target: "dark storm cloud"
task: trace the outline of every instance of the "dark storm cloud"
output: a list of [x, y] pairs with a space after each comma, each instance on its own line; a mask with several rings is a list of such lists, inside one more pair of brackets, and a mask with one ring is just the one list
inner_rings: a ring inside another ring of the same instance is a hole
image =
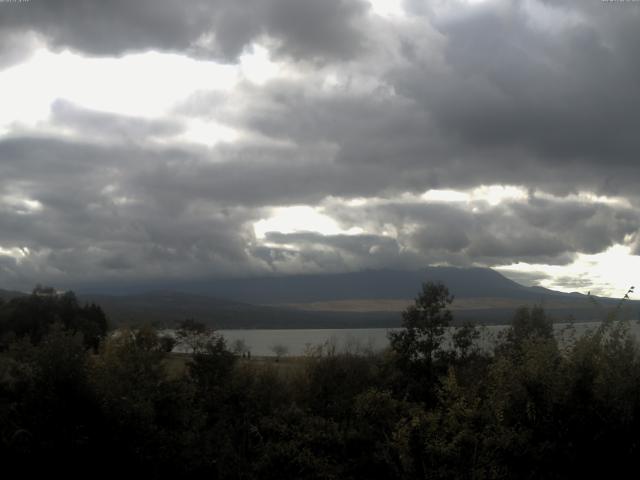
[[[525, 183], [564, 193], [582, 187], [610, 193], [629, 190], [629, 178], [638, 176], [632, 153], [639, 147], [635, 128], [640, 88], [633, 80], [636, 67], [627, 44], [637, 35], [625, 15], [571, 6], [549, 8], [560, 20], [574, 11], [586, 20], [545, 32], [520, 1], [511, 5], [489, 2], [482, 8], [468, 9], [467, 13], [443, 19], [429, 13], [419, 20], [435, 28], [444, 38], [442, 54], [446, 69], [437, 68], [415, 56], [426, 46], [415, 44], [419, 40], [402, 35], [402, 53], [414, 52], [410, 60], [379, 65], [380, 75], [397, 94], [389, 96], [383, 91], [358, 94], [351, 91], [319, 93], [294, 82], [277, 84], [252, 92], [258, 99], [243, 117], [243, 125], [266, 135], [293, 140], [299, 144], [323, 141], [337, 145], [337, 161], [348, 165], [353, 177], [370, 174], [373, 188], [389, 192], [447, 186], [466, 187], [482, 183]], [[40, 3], [8, 11], [24, 24], [49, 25], [50, 35], [65, 38], [59, 31], [73, 30], [65, 42], [100, 54], [99, 41], [111, 52], [153, 47], [189, 50], [194, 32], [207, 33], [216, 19], [232, 17], [257, 27], [237, 25], [232, 21], [220, 21], [220, 36], [228, 35], [229, 45], [242, 45], [258, 31], [268, 31], [281, 40], [275, 49], [302, 57], [314, 55], [313, 49], [335, 56], [342, 54], [355, 55], [365, 24], [353, 24], [367, 9], [359, 2], [296, 2], [276, 0], [258, 6], [253, 2], [180, 5], [164, 2], [150, 7], [143, 3], [103, 4], [84, 3], [82, 8], [63, 3], [56, 8]], [[364, 193], [355, 183], [354, 194]], [[608, 26], [620, 22], [621, 30]], [[237, 53], [238, 47], [224, 47]]]
[[206, 2], [195, 1], [183, 2], [155, 1], [139, 1], [135, 2], [117, 1], [106, 2], [86, 0], [76, 1], [62, 0], [31, 2], [27, 4], [2, 5], [2, 15], [0, 15], [0, 28], [11, 31], [30, 30], [39, 34], [54, 47], [67, 47], [95, 55], [116, 55], [126, 52], [150, 49], [169, 50], [186, 50], [194, 39], [193, 35], [206, 30], [210, 22], [207, 15]]
[[[482, 151], [510, 148], [522, 150], [521, 156], [514, 152], [509, 168], [517, 170], [531, 156], [539, 168], [549, 170], [549, 175], [570, 171], [578, 164], [592, 175], [587, 186], [612, 191], [630, 187], [627, 175], [631, 169], [637, 179], [635, 153], [640, 145], [636, 130], [640, 120], [640, 86], [637, 81], [638, 62], [628, 46], [640, 40], [636, 22], [624, 17], [637, 17], [637, 9], [611, 11], [601, 2], [584, 10], [579, 5], [592, 2], [580, 2], [559, 6], [549, 3], [544, 14], [525, 8], [533, 2], [499, 2], [499, 6], [487, 5], [454, 18], [433, 20], [435, 26], [447, 40], [443, 53], [447, 66], [446, 72], [435, 72], [427, 65], [408, 65], [404, 68], [390, 72], [390, 80], [401, 94], [420, 103], [443, 129], [458, 137], [460, 142]], [[499, 179], [503, 172], [495, 164], [492, 172]], [[585, 174], [575, 177], [577, 185], [585, 181]], [[545, 15], [551, 16], [556, 25], [551, 27]], [[597, 178], [608, 177], [609, 185]], [[617, 28], [602, 27], [613, 22]]]
[[510, 207], [520, 219], [535, 228], [551, 232], [567, 241], [571, 247], [577, 251], [589, 254], [601, 252], [615, 243], [622, 243], [627, 235], [635, 233], [640, 227], [639, 216], [635, 210], [628, 208], [617, 208], [601, 204], [586, 204], [578, 202], [563, 202], [540, 199], [531, 199], [527, 204], [515, 204]]
[[[289, 140], [299, 145], [323, 142], [336, 145], [336, 162], [347, 166], [354, 175], [362, 168], [366, 174], [386, 175], [386, 193], [400, 190], [423, 191], [431, 187], [467, 188], [482, 184], [509, 183], [565, 194], [585, 189], [607, 194], [633, 194], [639, 173], [635, 155], [640, 147], [640, 138], [636, 131], [640, 121], [640, 85], [637, 81], [638, 63], [627, 44], [638, 36], [636, 26], [623, 18], [624, 12], [618, 12], [622, 32], [600, 27], [601, 17], [610, 23], [616, 20], [596, 9], [584, 11], [577, 7], [553, 8], [545, 15], [557, 17], [555, 26], [547, 26], [544, 16], [524, 7], [532, 2], [500, 3], [499, 8], [490, 3], [449, 19], [424, 17], [421, 21], [436, 28], [443, 41], [429, 45], [430, 37], [408, 38], [398, 33], [387, 49], [397, 49], [397, 57], [369, 56], [336, 89], [319, 89], [314, 82], [302, 83], [295, 80], [271, 83], [264, 87], [246, 89], [243, 94], [252, 106], [233, 119], [241, 126], [272, 138]], [[374, 68], [379, 72], [380, 88], [366, 90], [357, 73]], [[418, 56], [425, 50], [441, 61], [427, 61]]]
[[264, 34], [278, 42], [277, 52], [296, 59], [317, 59], [350, 58], [364, 47], [364, 34], [358, 24], [359, 20], [367, 11], [366, 4], [359, 0], [328, 0], [321, 2], [310, 0], [191, 0], [183, 1], [151, 0], [126, 1], [66, 0], [44, 1], [33, 1], [28, 4], [3, 5], [0, 17], [0, 29], [12, 32], [33, 31], [54, 47], [69, 48], [91, 55], [110, 56], [136, 51], [155, 50], [186, 52], [193, 55], [235, 61], [246, 46]]
[[311, 245], [327, 246], [351, 254], [360, 256], [363, 255], [387, 254], [391, 253], [397, 255], [400, 249], [396, 240], [392, 238], [375, 235], [324, 235], [314, 232], [301, 232], [288, 234], [277, 232], [268, 232], [266, 235], [266, 242], [284, 244], [307, 245]]
[[[170, 169], [173, 161], [188, 158], [196, 162], [194, 154], [173, 149], [146, 149], [134, 145], [118, 148], [41, 138], [22, 138], [0, 141], [0, 154], [0, 247], [26, 247], [30, 253], [27, 257], [4, 267], [3, 278], [36, 278], [62, 285], [74, 280], [89, 282], [124, 273], [130, 278], [177, 278], [246, 273], [253, 268], [246, 248], [253, 240], [253, 232], [246, 224], [257, 214], [238, 207], [223, 207], [208, 199], [192, 195], [184, 198], [165, 196], [161, 190], [139, 188], [134, 181], [141, 173], [161, 165]], [[39, 205], [31, 210], [21, 205], [25, 200]]]
[[274, 0], [265, 11], [265, 23], [267, 33], [281, 40], [276, 52], [298, 59], [322, 57], [345, 59], [351, 58], [363, 51], [365, 44], [364, 34], [356, 22], [368, 11], [368, 4], [360, 0], [327, 0], [320, 2], [312, 0]]
[[46, 253], [47, 265], [64, 272], [72, 264], [90, 272], [92, 266], [73, 261], [74, 256], [86, 257], [110, 271], [124, 271], [141, 260], [170, 272], [202, 272], [204, 266], [224, 272], [230, 262], [257, 268], [291, 259], [332, 269], [404, 266], [443, 261], [461, 265], [476, 263], [495, 265], [517, 262], [568, 264], [576, 252], [593, 253], [603, 250], [639, 230], [638, 215], [630, 208], [560, 199], [550, 200], [533, 196], [525, 201], [509, 201], [493, 206], [482, 202], [451, 204], [439, 202], [393, 202], [356, 207], [328, 206], [326, 212], [338, 219], [344, 228], [359, 227], [378, 233], [388, 225], [396, 227], [396, 237], [373, 235], [322, 235], [317, 233], [267, 234], [268, 243], [294, 244], [298, 253], [285, 250], [251, 250], [257, 246], [250, 224], [264, 215], [259, 205], [321, 199], [317, 191], [345, 193], [350, 182], [342, 179], [350, 171], [320, 164], [314, 159], [299, 161], [300, 150], [286, 157], [282, 149], [262, 150], [261, 164], [254, 151], [245, 152], [246, 158], [227, 157], [243, 150], [222, 148], [206, 156], [203, 152], [171, 148], [164, 149], [131, 145], [117, 148], [41, 138], [25, 138], [0, 141], [2, 193], [41, 202], [42, 210], [26, 214], [14, 205], [5, 206], [0, 216], [2, 236], [0, 245], [18, 245]]
[[482, 200], [468, 203], [409, 203], [389, 201], [381, 204], [346, 208], [340, 206], [328, 207], [327, 211], [336, 217], [344, 227], [359, 225], [373, 231], [379, 231], [390, 226], [396, 230], [399, 242], [426, 257], [438, 253], [448, 261], [464, 265], [475, 263], [490, 265], [505, 265], [520, 262], [558, 264], [569, 264], [577, 253], [590, 254], [600, 252], [617, 243], [623, 243], [640, 229], [640, 217], [634, 209], [622, 206], [611, 206], [599, 203], [586, 203], [558, 198], [553, 200], [531, 197], [524, 201], [505, 201], [493, 207]]
[[[187, 5], [174, 2], [70, 3], [60, 2], [32, 3], [27, 7], [5, 9], [12, 26], [33, 26], [60, 44], [71, 44], [92, 54], [153, 48], [189, 51], [195, 37], [209, 33], [230, 59], [252, 38], [265, 31], [279, 40], [274, 50], [307, 59], [319, 55], [355, 57], [364, 38], [378, 38], [378, 50], [397, 50], [397, 58], [376, 54], [363, 57], [353, 71], [374, 70], [387, 88], [363, 93], [347, 89], [326, 93], [292, 81], [244, 92], [252, 101], [239, 120], [242, 125], [264, 135], [288, 139], [300, 144], [323, 141], [337, 146], [336, 161], [345, 164], [355, 178], [362, 168], [377, 188], [390, 192], [404, 190], [420, 191], [430, 187], [467, 187], [483, 183], [525, 184], [564, 194], [582, 188], [608, 193], [629, 192], [638, 173], [634, 157], [639, 141], [635, 126], [639, 121], [640, 85], [635, 81], [639, 70], [631, 46], [639, 36], [631, 9], [616, 11], [601, 4], [585, 6], [567, 3], [512, 2], [493, 2], [460, 9], [457, 15], [438, 15], [435, 1], [409, 11], [422, 15], [411, 20], [436, 31], [443, 39], [437, 44], [429, 37], [405, 35], [402, 23], [373, 30], [381, 24], [364, 21], [365, 4], [335, 0], [330, 2], [275, 0], [267, 2], [193, 2]], [[426, 51], [441, 59], [440, 64], [422, 57]], [[380, 185], [380, 177], [386, 178], [386, 185]]]
[[[396, 237], [369, 235], [323, 235], [312, 232], [285, 234], [270, 231], [265, 238], [270, 243], [294, 246], [308, 258], [325, 258], [328, 250], [342, 257], [345, 266], [359, 265], [361, 269], [384, 265], [404, 266], [444, 262], [460, 265], [482, 264], [487, 265], [507, 265], [520, 262], [565, 265], [574, 261], [576, 253], [593, 253], [602, 251], [615, 243], [622, 243], [626, 236], [640, 229], [640, 218], [632, 210], [601, 205], [585, 205], [563, 201], [538, 201], [534, 199], [527, 202], [507, 202], [493, 207], [479, 202], [473, 205], [428, 204], [422, 203], [409, 204], [403, 203], [358, 207], [338, 206], [336, 210], [326, 209], [327, 213], [334, 215], [341, 221], [343, 227], [360, 226], [372, 231], [380, 231], [392, 225], [397, 232]], [[560, 219], [571, 217], [573, 211], [583, 208], [590, 212], [565, 224], [560, 223]], [[548, 222], [537, 223], [534, 218], [546, 212], [552, 217]], [[480, 207], [482, 211], [472, 212], [474, 207]]]
[[23, 61], [28, 58], [37, 46], [37, 39], [35, 35], [29, 32], [9, 30], [3, 31], [0, 27], [0, 70], [10, 67]]
[[[68, 47], [90, 55], [113, 55], [152, 49], [234, 61], [248, 44], [267, 35], [270, 52], [299, 74], [260, 85], [242, 82], [231, 92], [198, 92], [174, 109], [175, 118], [152, 120], [95, 112], [60, 100], [53, 105], [50, 123], [74, 134], [65, 140], [15, 134], [0, 139], [0, 248], [27, 247], [32, 253], [19, 261], [1, 255], [0, 270], [6, 278], [101, 278], [208, 275], [268, 271], [328, 271], [396, 266], [414, 267], [429, 263], [508, 265], [515, 262], [568, 264], [580, 253], [598, 253], [615, 244], [636, 242], [640, 226], [637, 189], [640, 171], [635, 157], [640, 149], [640, 62], [634, 48], [640, 43], [636, 6], [615, 10], [599, 2], [491, 2], [440, 12], [446, 2], [408, 2], [410, 18], [379, 19], [367, 13], [366, 3], [342, 0], [191, 1], [187, 3], [145, 0], [138, 2], [32, 2], [22, 5], [0, 5], [0, 38], [32, 30], [58, 49]], [[362, 235], [322, 235], [318, 233], [267, 233], [265, 240], [255, 239], [252, 223], [269, 215], [269, 207], [318, 203], [346, 229], [361, 227]], [[529, 198], [492, 204], [478, 200], [456, 203], [419, 201], [416, 196], [429, 189], [464, 189], [497, 184], [517, 185], [529, 192]], [[175, 141], [191, 116], [213, 120], [242, 132], [239, 140], [206, 148]], [[628, 203], [610, 204], [572, 194], [580, 192], [625, 196]], [[6, 66], [26, 52], [0, 46]], [[349, 206], [348, 199], [365, 198], [358, 206]]]
[[269, 265], [273, 269], [276, 262], [285, 262], [293, 260], [298, 255], [298, 251], [294, 249], [278, 248], [262, 246], [258, 246], [253, 248], [251, 251], [253, 255]]
[[[562, 194], [585, 190], [611, 194], [633, 191], [639, 168], [634, 163], [620, 164], [621, 159], [609, 161], [609, 157], [565, 158], [559, 151], [558, 156], [544, 156], [534, 149], [521, 145], [505, 131], [504, 144], [489, 145], [461, 137], [461, 133], [448, 127], [445, 121], [413, 100], [380, 92], [361, 92], [356, 91], [318, 92], [311, 87], [289, 82], [277, 82], [260, 89], [245, 91], [251, 107], [230, 120], [238, 126], [271, 138], [292, 142], [300, 147], [321, 144], [334, 146], [334, 153], [326, 159], [336, 168], [342, 168], [350, 183], [344, 194], [357, 196], [395, 193], [405, 191], [422, 192], [430, 188], [471, 188], [481, 184], [505, 183], [540, 189]], [[492, 116], [482, 117], [483, 107], [478, 107], [478, 123], [490, 123]], [[580, 134], [570, 132], [571, 125], [562, 126], [564, 134]], [[622, 125], [630, 134], [634, 126]], [[520, 114], [527, 115], [524, 108]]]
[[434, 227], [421, 227], [417, 232], [413, 234], [413, 243], [420, 251], [445, 250], [454, 253], [459, 252], [470, 245], [470, 240], [467, 234], [462, 227], [458, 225], [445, 224]]
[[[289, 258], [283, 257], [279, 259], [298, 262], [302, 265], [311, 265], [321, 271], [332, 271], [359, 270], [367, 268], [384, 268], [390, 265], [398, 267], [409, 268], [422, 258], [413, 252], [405, 252], [396, 239], [385, 236], [365, 234], [346, 235], [342, 234], [332, 235], [325, 235], [315, 232], [301, 232], [285, 234], [278, 232], [267, 232], [265, 240], [270, 244], [278, 244], [295, 246], [295, 250], [288, 249], [287, 254]], [[281, 248], [273, 248], [272, 258], [280, 252]]]

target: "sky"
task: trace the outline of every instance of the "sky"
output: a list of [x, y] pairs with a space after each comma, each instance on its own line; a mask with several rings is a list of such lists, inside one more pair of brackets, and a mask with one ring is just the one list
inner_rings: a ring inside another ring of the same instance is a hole
[[24, 0], [0, 2], [0, 288], [31, 289], [37, 282], [75, 289], [254, 276], [412, 268], [436, 265], [491, 267], [526, 285], [621, 297], [636, 280], [640, 267], [640, 167], [637, 156], [640, 151], [640, 2], [517, 0], [136, 0]]

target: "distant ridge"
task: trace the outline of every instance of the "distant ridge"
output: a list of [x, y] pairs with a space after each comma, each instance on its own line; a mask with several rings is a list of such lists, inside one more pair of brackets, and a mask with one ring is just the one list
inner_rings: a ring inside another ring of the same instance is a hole
[[149, 323], [162, 327], [174, 327], [178, 321], [191, 318], [201, 321], [217, 328], [234, 329], [261, 328], [354, 328], [399, 326], [398, 314], [381, 313], [335, 312], [302, 312], [296, 309], [277, 306], [253, 305], [246, 303], [230, 301], [202, 295], [171, 291], [152, 291], [140, 294], [122, 295], [82, 295], [78, 298], [83, 302], [94, 302], [102, 307], [113, 325], [137, 325]]
[[486, 297], [531, 300], [541, 300], [549, 296], [562, 296], [575, 295], [558, 292], [540, 287], [525, 287], [488, 268], [429, 267], [424, 269], [411, 271], [393, 270], [374, 270], [350, 273], [334, 274], [299, 275], [225, 280], [212, 282], [194, 287], [198, 293], [244, 302], [263, 304], [276, 304], [355, 299], [401, 299], [414, 298], [418, 293], [424, 281], [443, 282], [455, 297], [462, 298]]
[[16, 291], [0, 289], [0, 298], [4, 300], [10, 300], [10, 299], [24, 296], [28, 295], [27, 293]]
[[[596, 302], [605, 308], [598, 309], [583, 294], [558, 292], [541, 287], [525, 287], [488, 268], [429, 267], [412, 271], [390, 270], [374, 270], [350, 273], [281, 276], [254, 278], [218, 280], [203, 282], [182, 282], [167, 288], [155, 288], [144, 291], [144, 285], [136, 285], [134, 292], [116, 295], [102, 292], [86, 293], [76, 290], [80, 301], [97, 303], [102, 307], [114, 324], [131, 324], [154, 323], [160, 326], [174, 326], [177, 321], [193, 317], [217, 328], [338, 328], [395, 327], [401, 324], [401, 312], [419, 293], [422, 283], [427, 281], [442, 282], [456, 298], [451, 307], [455, 321], [472, 321], [491, 324], [509, 322], [516, 308], [522, 305], [541, 304], [555, 319], [562, 320], [572, 317], [579, 322], [597, 320], [617, 303], [620, 299], [598, 298]], [[624, 305], [632, 318], [638, 318], [639, 302], [631, 300]], [[10, 298], [27, 294], [0, 289], [0, 298]]]

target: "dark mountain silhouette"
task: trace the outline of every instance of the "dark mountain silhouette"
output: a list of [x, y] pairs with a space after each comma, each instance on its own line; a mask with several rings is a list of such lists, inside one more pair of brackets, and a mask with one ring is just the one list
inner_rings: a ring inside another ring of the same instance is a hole
[[0, 299], [5, 300], [11, 300], [9, 299], [28, 295], [26, 293], [17, 291], [7, 290], [0, 289]]
[[159, 326], [172, 327], [179, 321], [188, 318], [193, 318], [218, 328], [234, 329], [241, 328], [335, 328], [386, 327], [399, 325], [399, 319], [388, 312], [321, 312], [301, 311], [297, 309], [244, 303], [218, 299], [214, 297], [174, 291], [154, 291], [141, 294], [123, 295], [80, 295], [81, 301], [97, 303], [103, 308], [113, 325], [153, 323]]
[[337, 274], [297, 275], [274, 277], [221, 280], [193, 287], [195, 292], [238, 301], [262, 304], [273, 304], [355, 299], [410, 299], [415, 297], [423, 281], [441, 282], [447, 286], [450, 292], [458, 298], [479, 298], [486, 297], [531, 300], [541, 300], [548, 296], [582, 296], [578, 294], [568, 294], [537, 287], [525, 287], [488, 268], [429, 267], [425, 269], [411, 271], [389, 270], [377, 270]]
[[[485, 268], [431, 267], [415, 271], [381, 270], [336, 274], [299, 275], [272, 277], [218, 280], [207, 282], [180, 283], [166, 289], [116, 295], [101, 293], [79, 293], [80, 302], [94, 302], [102, 306], [113, 324], [130, 324], [153, 323], [171, 327], [178, 321], [191, 318], [208, 323], [217, 328], [298, 328], [389, 327], [398, 326], [401, 321], [400, 313], [417, 295], [424, 281], [444, 282], [456, 299], [452, 307], [456, 321], [476, 321], [482, 323], [504, 323], [510, 321], [517, 306], [540, 304], [556, 319], [563, 320], [570, 316], [579, 321], [597, 320], [618, 303], [618, 299], [598, 298], [599, 310], [586, 295], [575, 293], [563, 293], [540, 287], [525, 287], [493, 270]], [[631, 301], [625, 305], [632, 317], [637, 318], [640, 302]], [[24, 294], [19, 292], [0, 291], [0, 299]], [[138, 292], [145, 286], [137, 286]]]
[[[556, 319], [597, 320], [602, 314], [585, 295], [577, 293], [563, 293], [540, 287], [525, 287], [493, 270], [485, 268], [430, 267], [416, 271], [381, 270], [336, 274], [298, 275], [258, 278], [230, 279], [175, 285], [183, 292], [159, 291], [119, 296], [89, 295], [83, 297], [102, 305], [109, 316], [118, 322], [134, 323], [142, 319], [168, 324], [191, 316], [220, 328], [320, 328], [398, 326], [401, 321], [400, 313], [419, 292], [423, 281], [443, 282], [457, 299], [452, 306], [455, 320], [488, 323], [504, 323], [510, 321], [516, 308], [521, 305], [542, 304]], [[599, 298], [598, 302], [605, 308], [611, 308], [618, 299]], [[637, 310], [636, 302], [628, 302]]]

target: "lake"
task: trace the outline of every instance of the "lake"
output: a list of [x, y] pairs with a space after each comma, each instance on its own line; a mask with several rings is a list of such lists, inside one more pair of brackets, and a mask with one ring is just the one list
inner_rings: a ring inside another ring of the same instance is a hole
[[[242, 340], [253, 356], [276, 356], [272, 348], [277, 345], [284, 346], [287, 350], [287, 355], [297, 356], [306, 354], [311, 347], [327, 344], [335, 347], [336, 351], [361, 351], [366, 348], [375, 351], [382, 350], [388, 346], [387, 333], [396, 329], [376, 328], [368, 329], [295, 329], [217, 330], [227, 340], [227, 344], [231, 349], [235, 341]], [[481, 335], [479, 342], [481, 348], [490, 349], [495, 343], [496, 337], [500, 331], [506, 329], [508, 325], [479, 326]], [[567, 328], [570, 324], [559, 323], [553, 325], [559, 340], [565, 341], [570, 337]], [[573, 325], [577, 336], [598, 326], [597, 322], [574, 323]], [[630, 322], [631, 331], [640, 338], [640, 325], [636, 322]]]

